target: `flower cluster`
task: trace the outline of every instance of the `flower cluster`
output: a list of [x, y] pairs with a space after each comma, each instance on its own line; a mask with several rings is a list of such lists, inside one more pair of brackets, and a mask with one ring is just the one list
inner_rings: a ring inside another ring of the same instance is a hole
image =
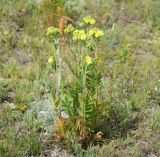
[[89, 37], [94, 35], [95, 32], [94, 29], [91, 29], [88, 31], [88, 35]]
[[96, 27], [95, 33], [96, 34], [94, 34], [96, 38], [102, 37], [104, 34], [105, 33], [101, 30], [97, 28]]
[[71, 25], [72, 24], [68, 25], [66, 29], [65, 28], [65, 33], [71, 33], [76, 29]]
[[77, 30], [73, 31], [73, 40], [76, 40], [74, 41], [78, 40], [82, 40], [83, 41], [92, 37], [99, 38], [103, 36], [104, 34], [105, 33], [101, 30], [97, 28], [92, 28], [94, 29], [90, 29], [87, 34], [84, 30]]
[[48, 59], [48, 62], [51, 63], [53, 62], [53, 57], [51, 55]]
[[89, 37], [93, 36], [97, 38], [102, 37], [104, 34], [104, 32], [98, 28], [94, 27], [96, 28], [91, 29], [88, 31], [88, 35]]
[[[94, 28], [91, 27], [86, 30], [85, 28], [83, 29], [75, 29], [71, 23], [70, 25], [68, 25], [64, 31], [65, 33], [70, 34], [72, 38], [75, 41], [79, 41], [77, 40], [82, 41], [89, 40], [93, 37], [95, 38], [99, 38], [103, 36], [104, 34], [104, 32], [98, 28], [94, 27]], [[59, 28], [53, 27], [49, 27], [47, 30], [47, 36], [51, 37], [53, 39], [58, 38], [61, 34], [61, 32]], [[90, 16], [87, 16], [83, 18], [83, 20], [86, 24], [90, 24], [91, 25], [95, 24], [96, 21]], [[79, 27], [82, 27], [86, 25], [83, 23], [79, 24], [82, 25]]]
[[[76, 29], [76, 31], [72, 25], [68, 25], [68, 26], [65, 30], [66, 33], [72, 33], [73, 31], [72, 38], [75, 41], [79, 40], [84, 41], [91, 38], [92, 37], [99, 38], [103, 36], [104, 34], [104, 32], [100, 29], [95, 27], [93, 28], [88, 29], [86, 33], [85, 30], [86, 29]], [[83, 20], [85, 23], [93, 25], [96, 21], [92, 18], [90, 17], [92, 16], [87, 16], [83, 18]], [[84, 23], [80, 23], [80, 25], [78, 26], [83, 27], [84, 25]]]
[[73, 40], [76, 40], [74, 41], [78, 40], [82, 40], [82, 41], [86, 40], [87, 36], [87, 35], [84, 30], [78, 30], [78, 29], [74, 31], [73, 34]]
[[88, 54], [86, 57], [86, 63], [89, 65], [93, 63], [92, 59]]
[[47, 32], [47, 36], [56, 36], [60, 35], [60, 29], [59, 29], [55, 27], [48, 27]]
[[93, 63], [94, 62], [102, 63], [102, 62], [101, 58], [97, 56], [93, 58], [91, 56], [87, 55], [86, 57], [86, 61], [87, 65], [89, 65]]
[[83, 18], [83, 21], [87, 24], [91, 24], [91, 25], [95, 24], [96, 21], [90, 16], [87, 16]]

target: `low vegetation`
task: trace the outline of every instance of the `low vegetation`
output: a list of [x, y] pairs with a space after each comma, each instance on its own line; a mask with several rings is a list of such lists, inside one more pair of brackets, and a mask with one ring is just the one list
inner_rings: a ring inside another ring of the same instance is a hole
[[[160, 2], [157, 0], [134, 1], [130, 0], [126, 1], [122, 0], [75, 0], [74, 2], [70, 0], [8, 0], [0, 0], [0, 48], [0, 156], [7, 157], [55, 156], [57, 154], [61, 156], [96, 157], [117, 156], [132, 157], [156, 157], [160, 156], [160, 62], [159, 49], [160, 51], [160, 39], [159, 35], [160, 29]], [[59, 148], [64, 151], [57, 151]]]

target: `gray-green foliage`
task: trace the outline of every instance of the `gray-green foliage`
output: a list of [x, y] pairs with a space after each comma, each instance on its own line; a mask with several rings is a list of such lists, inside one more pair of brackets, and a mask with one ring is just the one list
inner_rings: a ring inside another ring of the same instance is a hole
[[71, 16], [76, 17], [76, 16], [80, 16], [83, 12], [87, 4], [85, 0], [73, 0], [75, 1], [70, 0], [66, 0], [65, 5], [64, 4], [67, 13]]

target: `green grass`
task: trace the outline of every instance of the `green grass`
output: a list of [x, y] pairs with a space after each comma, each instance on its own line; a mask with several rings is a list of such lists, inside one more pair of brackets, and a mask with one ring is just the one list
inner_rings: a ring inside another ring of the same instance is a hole
[[[102, 120], [97, 127], [97, 130], [101, 130], [104, 134], [102, 141], [97, 144], [91, 144], [86, 150], [72, 139], [70, 139], [74, 145], [73, 149], [73, 153], [83, 157], [101, 157], [110, 156], [139, 157], [153, 154], [160, 157], [160, 103], [158, 91], [154, 91], [160, 76], [160, 58], [159, 54], [160, 44], [160, 36], [159, 38], [160, 29], [159, 25], [160, 21], [160, 1], [146, 0], [141, 2], [137, 0], [133, 1], [113, 1], [97, 0], [96, 5], [90, 1], [76, 1], [78, 5], [70, 12], [71, 5], [69, 0], [65, 5], [66, 11], [64, 14], [70, 16], [73, 20], [75, 24], [86, 15], [92, 15], [97, 21], [96, 25], [106, 32], [98, 48], [98, 52], [102, 57], [102, 66], [98, 68], [103, 72], [103, 86], [102, 95], [104, 106]], [[55, 51], [52, 45], [47, 39], [45, 33], [48, 26], [46, 15], [51, 14], [40, 5], [42, 4], [31, 3], [21, 0], [15, 0], [7, 1], [1, 0], [0, 3], [0, 38], [0, 156], [5, 157], [20, 157], [32, 155], [38, 157], [44, 150], [46, 144], [41, 137], [42, 127], [41, 123], [35, 115], [26, 116], [26, 114], [30, 107], [32, 101], [39, 99], [48, 94], [54, 93], [55, 88], [54, 79], [54, 73], [47, 64], [48, 57]], [[8, 104], [16, 105], [14, 109], [10, 108]]]
[[42, 144], [40, 141], [40, 137], [39, 137], [38, 130], [42, 128], [41, 127], [40, 122], [30, 115], [30, 117], [27, 117], [27, 115], [22, 115], [24, 114], [20, 111], [12, 110], [8, 108], [7, 108], [0, 114], [1, 120], [0, 140], [0, 152], [1, 156], [8, 157], [15, 157], [13, 156], [20, 157], [28, 155], [26, 154], [38, 155], [41, 153], [42, 149]]

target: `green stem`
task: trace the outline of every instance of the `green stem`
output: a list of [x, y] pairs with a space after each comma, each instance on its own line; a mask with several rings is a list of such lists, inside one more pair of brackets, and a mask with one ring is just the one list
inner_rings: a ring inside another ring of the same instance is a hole
[[85, 117], [86, 117], [85, 112], [85, 96], [86, 82], [86, 75], [87, 67], [85, 63], [85, 55], [83, 51], [83, 46], [82, 44], [81, 51], [81, 61], [82, 75], [82, 83], [83, 87], [82, 100], [82, 118], [83, 122], [82, 123], [83, 135], [82, 135], [84, 139], [84, 132], [86, 127], [85, 124], [86, 126]]

